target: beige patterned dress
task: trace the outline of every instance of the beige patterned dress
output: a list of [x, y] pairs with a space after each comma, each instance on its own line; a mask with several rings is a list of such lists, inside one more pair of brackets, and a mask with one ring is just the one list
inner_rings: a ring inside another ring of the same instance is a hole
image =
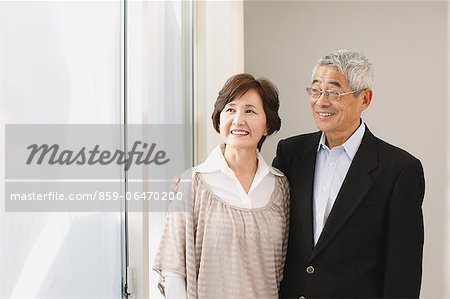
[[186, 201], [181, 209], [178, 203], [172, 204], [172, 211], [168, 213], [161, 241], [153, 269], [159, 272], [163, 270], [178, 273], [186, 278], [187, 298], [278, 298], [279, 285], [282, 278], [287, 244], [289, 221], [289, 190], [286, 177], [277, 176], [274, 190], [267, 205], [261, 208], [253, 209], [238, 208], [223, 201], [210, 190], [199, 174], [194, 172], [191, 181], [187, 184], [178, 183], [178, 189], [187, 194], [191, 194], [191, 201]]

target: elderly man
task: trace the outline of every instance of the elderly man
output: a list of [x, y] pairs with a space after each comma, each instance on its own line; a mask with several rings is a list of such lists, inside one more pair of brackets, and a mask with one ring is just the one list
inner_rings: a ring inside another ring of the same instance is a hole
[[361, 53], [341, 49], [320, 59], [313, 72], [311, 86], [306, 89], [309, 94], [312, 113], [319, 132], [295, 136], [279, 142], [273, 165], [285, 173], [290, 182], [291, 194], [290, 232], [287, 257], [280, 297], [286, 298], [418, 298], [421, 284], [423, 242], [424, 242], [422, 207], [425, 185], [421, 162], [410, 154], [375, 137], [361, 118], [362, 112], [369, 107], [372, 97], [372, 66]]

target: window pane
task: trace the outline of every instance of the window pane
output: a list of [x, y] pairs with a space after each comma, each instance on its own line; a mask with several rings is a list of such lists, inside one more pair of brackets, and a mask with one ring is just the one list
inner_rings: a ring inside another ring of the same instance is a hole
[[[34, 124], [121, 123], [121, 2], [4, 2], [0, 3], [0, 107], [1, 137], [0, 157], [4, 156], [5, 148], [4, 123]], [[0, 212], [0, 283], [1, 297], [10, 298], [26, 297], [33, 298], [121, 298], [121, 213], [71, 213], [4, 213], [4, 184], [0, 184], [1, 205]], [[5, 181], [5, 160], [0, 158], [0, 180]]]
[[[175, 150], [184, 154], [181, 168], [187, 169], [193, 165], [193, 142], [192, 89], [193, 83], [192, 72], [192, 1], [129, 1], [127, 5], [127, 92], [127, 107], [129, 123], [142, 124], [155, 124], [171, 126], [175, 125], [182, 127], [185, 133], [182, 137], [167, 136], [167, 138], [178, 138], [181, 145]], [[147, 293], [151, 299], [162, 298], [157, 286], [159, 275], [151, 269], [159, 242], [165, 217], [165, 212], [156, 212], [150, 202], [149, 213], [129, 213], [130, 221], [130, 240], [129, 244], [130, 254], [130, 265], [135, 269], [136, 295], [144, 297]], [[149, 180], [148, 173], [144, 172], [140, 186], [132, 185], [129, 191], [155, 191], [153, 182]], [[164, 179], [170, 182], [173, 177], [168, 174]], [[141, 189], [135, 190], [132, 187]]]

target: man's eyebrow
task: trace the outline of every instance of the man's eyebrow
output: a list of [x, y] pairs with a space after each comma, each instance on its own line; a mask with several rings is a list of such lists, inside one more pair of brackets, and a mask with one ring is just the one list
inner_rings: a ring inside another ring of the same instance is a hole
[[336, 85], [334, 86], [341, 87], [341, 84], [339, 82], [335, 81], [328, 81], [327, 84]]
[[[333, 86], [341, 87], [341, 84], [337, 81], [326, 81], [326, 84], [335, 85]], [[317, 79], [314, 79], [312, 83], [312, 84], [317, 83], [322, 83], [322, 81]]]

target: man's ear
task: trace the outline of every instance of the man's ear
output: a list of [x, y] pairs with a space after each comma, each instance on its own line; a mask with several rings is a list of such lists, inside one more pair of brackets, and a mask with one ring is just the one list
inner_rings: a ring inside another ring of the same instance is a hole
[[362, 101], [362, 111], [368, 108], [371, 102], [373, 93], [372, 89], [371, 89], [368, 88], [361, 91]]

